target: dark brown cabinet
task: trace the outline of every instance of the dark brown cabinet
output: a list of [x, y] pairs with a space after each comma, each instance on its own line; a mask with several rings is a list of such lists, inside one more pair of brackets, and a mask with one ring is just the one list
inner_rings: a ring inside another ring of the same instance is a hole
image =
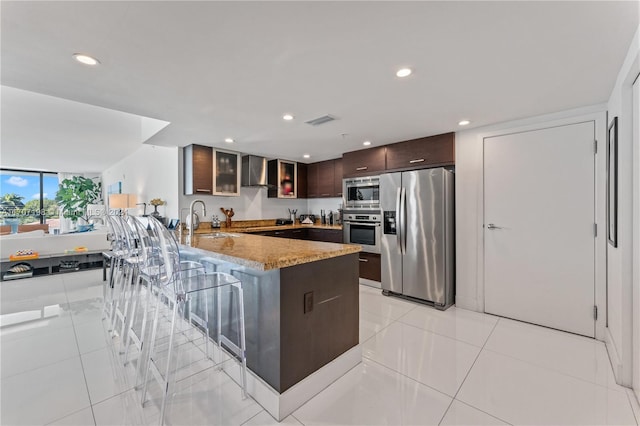
[[212, 195], [213, 191], [213, 149], [210, 147], [192, 144], [183, 148], [184, 195]]
[[334, 191], [334, 160], [329, 160], [327, 161], [323, 161], [318, 163], [318, 190], [320, 198], [326, 198], [335, 196]]
[[386, 165], [385, 154], [385, 146], [367, 149], [345, 153], [344, 153], [342, 158], [343, 174], [344, 177], [364, 176], [378, 173], [385, 170]]
[[444, 166], [453, 165], [455, 161], [455, 133], [448, 133], [439, 135], [411, 140], [397, 143], [386, 146], [386, 170], [415, 169], [438, 166]]
[[319, 181], [318, 177], [319, 163], [312, 163], [307, 165], [307, 198], [319, 198], [319, 189], [318, 185]]
[[371, 280], [381, 282], [381, 265], [380, 254], [377, 254], [365, 252], [359, 252], [359, 269], [360, 273], [359, 274], [360, 278], [363, 278]]
[[342, 159], [335, 159], [313, 163], [307, 165], [307, 191], [306, 198], [321, 198], [342, 197]]
[[343, 243], [343, 231], [338, 229], [326, 229], [308, 228], [308, 239], [312, 241], [317, 241], [339, 243]]
[[297, 163], [297, 198], [308, 198], [308, 168], [307, 164], [301, 163]]
[[343, 169], [343, 162], [342, 158], [334, 159], [334, 196], [338, 197], [342, 197], [342, 191]]
[[343, 239], [342, 230], [338, 229], [299, 228], [292, 229], [288, 229], [270, 230], [253, 232], [249, 232], [250, 234], [255, 235], [276, 237], [298, 239], [315, 241], [328, 242], [342, 243]]

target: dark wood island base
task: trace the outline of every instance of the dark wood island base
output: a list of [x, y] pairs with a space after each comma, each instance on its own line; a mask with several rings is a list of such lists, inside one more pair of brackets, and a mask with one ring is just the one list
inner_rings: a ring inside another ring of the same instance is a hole
[[[268, 237], [238, 234], [222, 238], [197, 239], [194, 247], [182, 247], [181, 257], [202, 262], [210, 272], [225, 272], [241, 280], [244, 297], [247, 366], [251, 373], [247, 385], [249, 394], [277, 419], [281, 420], [361, 361], [361, 350], [359, 344], [359, 246], [330, 243], [290, 240]], [[227, 335], [236, 335], [229, 327], [233, 327], [233, 313], [223, 310], [222, 327], [230, 331]], [[251, 245], [255, 250], [246, 250], [248, 259], [237, 257], [242, 245]], [[263, 246], [268, 255], [262, 269], [258, 253]], [[218, 324], [211, 324], [209, 330], [214, 331]]]

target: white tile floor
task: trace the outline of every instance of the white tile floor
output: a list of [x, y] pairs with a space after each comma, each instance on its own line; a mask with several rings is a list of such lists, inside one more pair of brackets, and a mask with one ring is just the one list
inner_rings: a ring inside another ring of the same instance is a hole
[[[403, 300], [381, 296], [379, 290], [360, 286], [360, 335], [364, 357], [362, 362], [283, 421], [285, 425], [338, 424], [362, 425], [383, 424], [400, 425], [545, 424], [637, 425], [640, 409], [632, 392], [615, 384], [604, 345], [597, 341], [509, 320], [453, 308], [443, 312]], [[0, 425], [117, 425], [156, 424], [158, 419], [157, 398], [141, 409], [139, 402], [140, 393], [133, 389], [134, 365], [123, 368], [116, 340], [108, 336], [100, 314], [102, 290], [101, 270], [0, 283], [0, 356]], [[242, 400], [238, 386], [214, 366], [196, 363], [182, 375], [176, 386], [178, 393], [167, 410], [168, 424], [249, 425], [276, 424], [270, 415], [251, 399]], [[18, 322], [28, 317], [33, 319], [28, 322]]]

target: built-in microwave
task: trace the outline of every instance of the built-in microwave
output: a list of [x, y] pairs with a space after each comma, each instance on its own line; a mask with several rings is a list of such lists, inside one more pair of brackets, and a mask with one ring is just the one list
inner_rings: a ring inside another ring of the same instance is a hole
[[345, 203], [345, 209], [379, 209], [380, 203], [379, 180], [380, 182], [379, 176], [369, 176], [367, 177], [343, 179], [343, 195]]
[[381, 228], [381, 216], [379, 211], [361, 211], [353, 212], [345, 211], [343, 223], [343, 242], [351, 244], [358, 244], [362, 246], [363, 251], [373, 253], [380, 253], [381, 248], [380, 244], [382, 235]]

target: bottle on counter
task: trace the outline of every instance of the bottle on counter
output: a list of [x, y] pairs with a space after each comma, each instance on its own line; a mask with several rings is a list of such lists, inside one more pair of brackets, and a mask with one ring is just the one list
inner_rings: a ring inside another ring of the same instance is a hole
[[332, 211], [329, 211], [328, 214], [328, 225], [332, 225], [334, 224], [333, 215]]

